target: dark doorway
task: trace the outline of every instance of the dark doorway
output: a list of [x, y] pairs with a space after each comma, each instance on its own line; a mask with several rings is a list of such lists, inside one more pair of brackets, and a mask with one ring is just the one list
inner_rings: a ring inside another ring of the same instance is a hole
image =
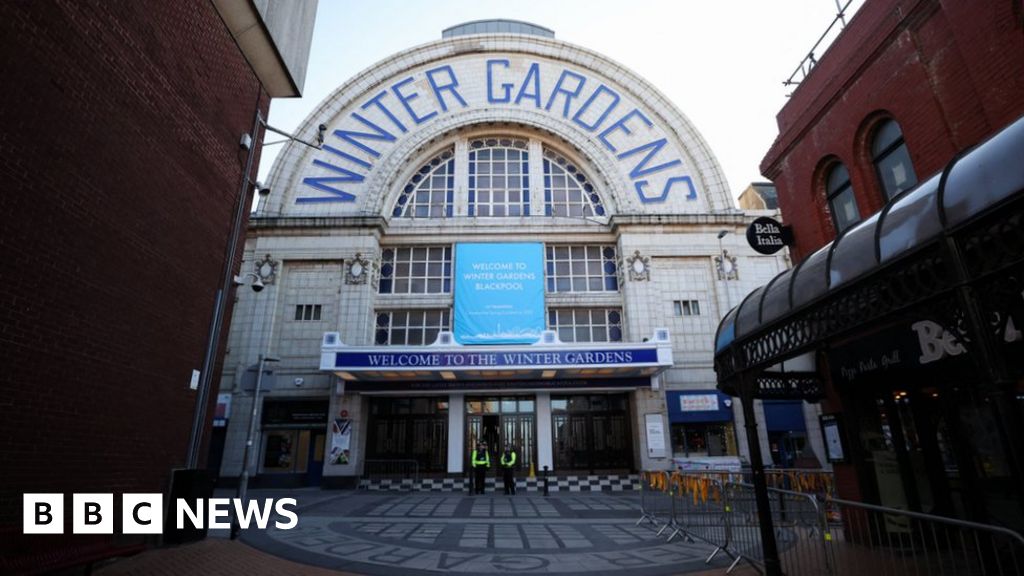
[[628, 413], [628, 398], [626, 394], [589, 395], [552, 396], [552, 428], [554, 447], [554, 464], [557, 471], [619, 472], [633, 470], [632, 443]]
[[308, 459], [309, 464], [307, 469], [306, 482], [306, 486], [320, 486], [322, 479], [325, 454], [325, 444], [326, 434], [321, 432], [313, 432], [312, 440], [310, 443]]
[[482, 440], [487, 442], [492, 463], [491, 468], [496, 474], [500, 473], [500, 468], [496, 463], [507, 444], [517, 451], [517, 467], [524, 471], [529, 469], [536, 459], [535, 426], [535, 399], [531, 397], [485, 397], [467, 398], [466, 403], [466, 465], [469, 466], [469, 456], [478, 441]]

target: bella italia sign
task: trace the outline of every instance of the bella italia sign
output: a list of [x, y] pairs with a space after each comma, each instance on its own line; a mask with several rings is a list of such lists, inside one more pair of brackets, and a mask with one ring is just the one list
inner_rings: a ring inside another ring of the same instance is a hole
[[641, 202], [657, 204], [680, 194], [688, 201], [697, 201], [697, 190], [677, 146], [666, 137], [672, 127], [656, 125], [660, 117], [631, 98], [625, 89], [588, 71], [568, 68], [558, 61], [512, 55], [455, 57], [380, 81], [333, 123], [321, 151], [311, 162], [310, 175], [302, 178], [303, 190], [296, 198], [297, 204], [356, 202], [364, 182], [379, 160], [402, 139], [415, 133], [419, 128], [464, 111], [507, 109], [549, 116], [553, 123], [569, 124], [603, 147], [617, 162]]
[[791, 232], [777, 221], [768, 217], [759, 217], [753, 221], [747, 229], [746, 236], [749, 244], [756, 252], [767, 255], [774, 254], [790, 243]]

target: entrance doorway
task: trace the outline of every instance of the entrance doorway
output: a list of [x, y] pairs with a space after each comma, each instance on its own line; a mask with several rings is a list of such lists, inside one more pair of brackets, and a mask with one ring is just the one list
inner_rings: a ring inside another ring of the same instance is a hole
[[507, 397], [470, 397], [466, 399], [467, 425], [465, 460], [468, 470], [470, 454], [480, 440], [486, 442], [491, 458], [491, 468], [496, 474], [501, 472], [497, 463], [505, 446], [512, 446], [517, 452], [517, 466], [522, 470], [529, 470], [531, 465], [536, 461], [535, 418], [535, 400], [533, 396], [509, 396]]
[[632, 442], [628, 413], [628, 398], [626, 394], [593, 394], [581, 395], [552, 396], [551, 403], [555, 469], [560, 471], [619, 472], [633, 469]]
[[876, 387], [871, 393], [860, 393], [855, 401], [862, 475], [869, 493], [873, 492], [881, 505], [1013, 527], [1022, 527], [1021, 487], [1015, 479], [990, 406], [972, 386], [953, 384], [929, 386], [902, 386], [896, 384]]

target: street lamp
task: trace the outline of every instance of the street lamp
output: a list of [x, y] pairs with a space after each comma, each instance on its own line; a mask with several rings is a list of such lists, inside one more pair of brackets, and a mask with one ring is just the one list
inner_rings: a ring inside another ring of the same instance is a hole
[[[252, 448], [260, 403], [259, 400], [264, 372], [265, 362], [280, 362], [278, 358], [265, 356], [262, 352], [259, 357], [256, 382], [253, 397], [253, 405], [242, 458], [242, 471], [240, 475], [236, 496], [239, 502], [244, 505], [246, 498], [250, 472], [256, 452]], [[236, 539], [239, 527], [237, 515], [231, 529], [231, 539]]]
[[[326, 125], [318, 125], [317, 143], [313, 144], [267, 124], [261, 113], [257, 109], [251, 132], [241, 136], [239, 146], [248, 152], [242, 180], [235, 207], [235, 211], [224, 259], [223, 281], [217, 291], [199, 381], [196, 390], [196, 400], [186, 459], [186, 469], [197, 470], [208, 399], [208, 394], [213, 378], [213, 371], [220, 342], [228, 295], [232, 288], [242, 283], [250, 274], [239, 277], [234, 274], [234, 260], [245, 214], [247, 193], [255, 188], [262, 197], [270, 194], [270, 189], [250, 179], [257, 147], [254, 145], [262, 130], [270, 131], [285, 136], [284, 140], [267, 143], [263, 146], [291, 142], [295, 142], [317, 150], [322, 148]], [[252, 286], [257, 292], [263, 288], [262, 280], [257, 277]]]

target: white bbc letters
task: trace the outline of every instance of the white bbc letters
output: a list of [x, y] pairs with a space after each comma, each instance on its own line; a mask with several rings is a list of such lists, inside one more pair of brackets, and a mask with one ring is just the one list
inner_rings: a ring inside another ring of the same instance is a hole
[[114, 534], [114, 517], [113, 494], [105, 494], [93, 493], [79, 494], [75, 493], [73, 497], [72, 529], [74, 534]]
[[162, 493], [150, 493], [148, 494], [124, 494], [122, 498], [122, 534], [160, 534], [163, 530], [163, 506]]
[[25, 493], [23, 500], [23, 534], [62, 534], [64, 517], [63, 508], [63, 494], [47, 493]]

